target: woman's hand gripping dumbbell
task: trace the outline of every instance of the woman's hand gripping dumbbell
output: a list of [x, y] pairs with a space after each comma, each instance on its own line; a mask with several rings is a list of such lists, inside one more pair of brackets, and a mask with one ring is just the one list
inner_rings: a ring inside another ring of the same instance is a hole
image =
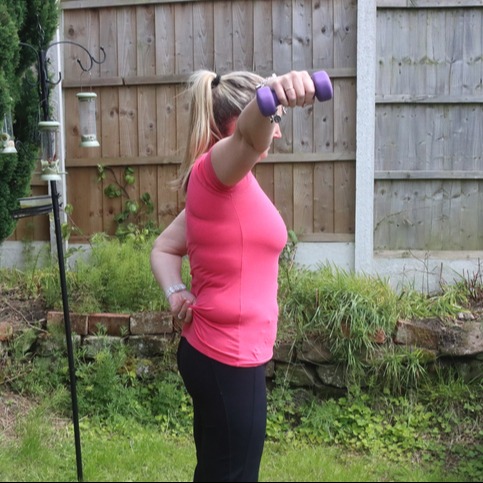
[[[288, 105], [295, 107], [297, 99], [290, 97], [290, 90], [295, 90], [294, 86], [278, 86], [279, 94], [276, 93], [277, 88], [273, 88], [269, 85], [264, 85], [257, 90], [257, 100], [258, 106], [263, 116], [270, 117], [276, 115], [277, 108], [281, 103], [278, 96], [281, 95], [283, 88], [283, 94], [286, 97]], [[333, 89], [332, 84], [328, 75], [325, 71], [321, 70], [316, 72], [311, 75], [315, 90], [314, 98], [321, 102], [330, 100], [333, 96]], [[279, 122], [281, 118], [279, 118], [274, 121]]]

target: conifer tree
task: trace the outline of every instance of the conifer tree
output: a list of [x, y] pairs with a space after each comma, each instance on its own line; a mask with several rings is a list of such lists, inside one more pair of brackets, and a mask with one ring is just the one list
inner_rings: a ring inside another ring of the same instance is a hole
[[[58, 25], [59, 13], [57, 0], [0, 0], [0, 119], [3, 123], [5, 113], [11, 112], [18, 154], [0, 154], [0, 243], [14, 232], [15, 224], [10, 212], [17, 207], [19, 198], [28, 194], [32, 174], [36, 161], [38, 149], [38, 123], [40, 119], [40, 100], [35, 69], [37, 58], [35, 52], [47, 47], [52, 40]], [[28, 43], [33, 49], [21, 45], [21, 43]]]

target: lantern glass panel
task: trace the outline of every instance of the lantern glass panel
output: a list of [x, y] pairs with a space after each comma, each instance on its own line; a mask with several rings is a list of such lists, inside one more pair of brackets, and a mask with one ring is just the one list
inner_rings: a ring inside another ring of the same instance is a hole
[[0, 136], [0, 154], [13, 154], [18, 152], [15, 147], [15, 143], [14, 139], [13, 130], [12, 118], [10, 113], [4, 115]]
[[97, 95], [91, 91], [87, 93], [77, 93], [79, 104], [80, 130], [81, 139], [80, 146], [85, 147], [99, 147], [100, 145], [97, 139], [96, 128], [96, 101]]
[[39, 127], [41, 142], [40, 162], [41, 166], [41, 179], [50, 181], [53, 180], [60, 180], [59, 159], [59, 123], [54, 121], [47, 121], [45, 122], [40, 122]]

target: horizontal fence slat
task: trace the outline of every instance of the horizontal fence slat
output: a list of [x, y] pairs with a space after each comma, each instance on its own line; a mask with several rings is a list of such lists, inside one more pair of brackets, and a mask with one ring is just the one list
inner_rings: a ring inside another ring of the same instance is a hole
[[91, 8], [100, 8], [121, 7], [145, 5], [176, 3], [190, 3], [207, 1], [209, 0], [136, 0], [66, 0], [61, 0], [61, 9], [67, 10]]
[[440, 180], [444, 179], [451, 180], [474, 180], [483, 179], [483, 171], [450, 171], [446, 170], [422, 171], [415, 170], [409, 171], [399, 171], [395, 170], [393, 171], [375, 171], [374, 176], [375, 180], [402, 180], [406, 179], [411, 180]]
[[[189, 74], [175, 74], [171, 75], [132, 76], [126, 77], [117, 76], [111, 77], [93, 78], [89, 80], [89, 87], [107, 87], [126, 86], [149, 85], [177, 85], [186, 84], [189, 79]], [[356, 69], [348, 68], [346, 69], [324, 69], [332, 80], [337, 79], [351, 78], [356, 77]], [[78, 78], [76, 79], [64, 79], [62, 85], [64, 89], [75, 88], [85, 88], [87, 83]], [[262, 76], [267, 77], [271, 76], [271, 72], [257, 72]]]
[[[88, 87], [120, 87], [124, 85], [123, 78], [119, 77], [103, 77], [101, 78], [94, 78], [90, 79], [88, 83]], [[86, 83], [81, 81], [80, 79], [73, 80], [67, 79], [63, 79], [62, 84], [63, 89], [76, 88], [86, 88]]]
[[[150, 157], [146, 156], [140, 157], [128, 157], [82, 158], [66, 158], [66, 168], [94, 167], [100, 164], [112, 166], [131, 166], [181, 164], [181, 156], [168, 156]], [[263, 164], [269, 163], [273, 164], [284, 163], [308, 163], [331, 162], [340, 162], [355, 161], [355, 153], [302, 153], [280, 154], [270, 154], [264, 159]]]
[[481, 0], [377, 0], [377, 8], [451, 8], [474, 7], [481, 7]]
[[[456, 250], [410, 250], [412, 249], [405, 250], [384, 250], [374, 250], [374, 258], [391, 259], [410, 259], [427, 260], [430, 258], [448, 260], [452, 260], [461, 258], [461, 252]], [[464, 250], [464, 256], [468, 259], [481, 259], [483, 256], [483, 250]]]
[[448, 95], [440, 95], [436, 96], [426, 95], [420, 95], [414, 96], [412, 95], [403, 94], [399, 95], [377, 95], [375, 98], [376, 104], [483, 104], [483, 96], [470, 96]]
[[297, 235], [297, 240], [303, 242], [336, 242], [340, 243], [355, 242], [355, 234], [337, 233], [308, 233], [304, 234]]
[[355, 152], [348, 152], [328, 153], [319, 152], [315, 153], [286, 153], [288, 154], [279, 153], [269, 154], [267, 158], [262, 163], [293, 163], [302, 162], [309, 163], [347, 161], [355, 161], [356, 157]]
[[66, 167], [78, 168], [91, 167], [95, 167], [100, 164], [108, 166], [140, 166], [159, 165], [180, 164], [181, 160], [181, 156], [162, 156], [156, 157], [125, 156], [121, 157], [89, 158], [66, 158]]
[[[107, 87], [126, 86], [149, 85], [158, 85], [185, 84], [188, 80], [189, 76], [186, 74], [181, 74], [179, 75], [162, 75], [122, 77], [104, 77], [102, 78], [89, 80], [89, 87]], [[63, 89], [85, 87], [85, 84], [78, 79], [67, 79], [63, 81]]]

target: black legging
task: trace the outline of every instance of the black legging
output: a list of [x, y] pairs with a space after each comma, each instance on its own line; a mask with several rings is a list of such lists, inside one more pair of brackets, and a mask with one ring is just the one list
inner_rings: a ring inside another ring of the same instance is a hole
[[193, 427], [197, 458], [197, 463], [194, 475], [194, 482], [222, 481], [226, 482], [239, 481], [247, 482], [258, 481], [258, 477], [265, 437], [267, 411], [265, 365], [246, 368], [233, 367], [216, 361], [202, 354], [191, 346], [185, 338], [181, 338], [178, 350], [178, 367], [187, 389], [193, 400], [194, 412]]

